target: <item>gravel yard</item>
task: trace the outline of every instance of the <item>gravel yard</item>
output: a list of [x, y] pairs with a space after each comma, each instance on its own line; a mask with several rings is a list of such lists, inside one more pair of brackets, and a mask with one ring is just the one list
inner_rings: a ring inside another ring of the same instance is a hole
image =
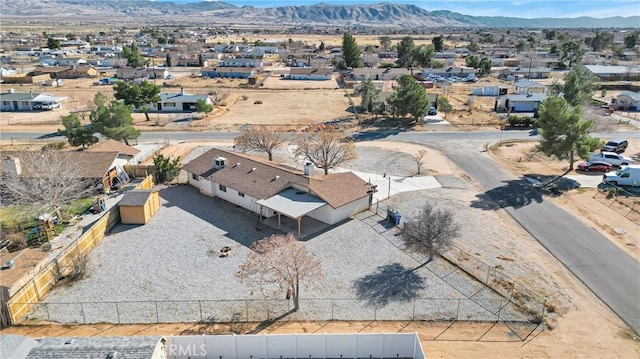
[[[62, 322], [144, 322], [262, 320], [284, 312], [292, 304], [282, 296], [266, 301], [260, 291], [246, 286], [236, 279], [235, 273], [248, 254], [251, 243], [275, 232], [245, 210], [222, 200], [201, 195], [197, 189], [184, 185], [161, 189], [161, 209], [146, 226], [117, 225], [90, 255], [87, 277], [71, 284], [57, 286], [46, 298], [48, 305], [39, 307], [30, 317]], [[310, 320], [403, 319], [407, 318], [441, 320], [456, 318], [463, 320], [494, 320], [501, 309], [501, 319], [525, 320], [529, 318], [499, 295], [445, 260], [438, 257], [424, 267], [413, 271], [422, 261], [420, 257], [404, 251], [397, 229], [373, 212], [364, 212], [351, 220], [303, 242], [321, 261], [326, 276], [316, 283], [304, 283], [301, 293], [301, 310], [293, 315], [293, 319]], [[512, 238], [518, 235], [506, 230], [500, 213], [483, 211], [481, 216], [469, 203], [475, 199], [475, 193], [461, 189], [437, 189], [394, 195], [388, 203], [401, 212], [405, 219], [427, 199], [455, 209], [463, 230], [458, 245], [481, 258], [486, 252], [489, 265], [501, 265], [516, 275], [523, 274], [510, 261], [495, 258], [518, 258], [519, 254]], [[410, 176], [415, 167], [411, 154], [368, 147], [358, 147], [360, 158], [350, 166], [355, 169], [379, 172], [387, 169], [394, 175]], [[232, 248], [230, 257], [219, 257], [219, 251], [224, 245]], [[205, 151], [207, 147], [197, 147], [187, 159]], [[380, 205], [380, 214], [385, 215], [386, 206]]]

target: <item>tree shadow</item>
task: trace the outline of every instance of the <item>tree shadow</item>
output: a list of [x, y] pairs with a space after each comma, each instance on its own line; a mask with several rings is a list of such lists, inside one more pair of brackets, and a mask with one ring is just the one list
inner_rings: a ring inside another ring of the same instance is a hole
[[419, 291], [425, 288], [424, 279], [416, 272], [412, 268], [408, 269], [397, 263], [390, 264], [378, 267], [376, 272], [370, 274], [356, 280], [354, 284], [357, 297], [362, 300], [366, 300], [369, 305], [378, 307], [382, 307], [394, 300], [404, 300], [417, 297]]
[[553, 196], [558, 196], [565, 192], [574, 189], [579, 188], [580, 184], [576, 181], [565, 177], [559, 177], [555, 175], [525, 174], [522, 179], [503, 181], [504, 186], [496, 187], [481, 194], [476, 195], [477, 199], [471, 203], [471, 207], [487, 210], [497, 210], [501, 208], [511, 207], [517, 209], [527, 206], [533, 203], [541, 203], [544, 199], [544, 195]]
[[523, 179], [503, 181], [504, 186], [496, 187], [483, 193], [476, 195], [477, 199], [471, 203], [471, 207], [486, 210], [496, 210], [507, 207], [512, 207], [516, 209], [526, 206], [534, 202], [539, 203], [543, 202], [543, 195], [541, 190], [532, 186], [532, 184]]

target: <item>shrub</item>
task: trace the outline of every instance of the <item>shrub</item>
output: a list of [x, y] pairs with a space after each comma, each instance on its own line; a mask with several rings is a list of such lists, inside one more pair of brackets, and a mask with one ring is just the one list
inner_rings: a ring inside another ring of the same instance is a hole
[[48, 143], [42, 147], [42, 151], [51, 151], [60, 150], [65, 148], [68, 142], [62, 141], [58, 142]]
[[257, 100], [253, 103], [256, 104], [262, 104], [264, 103], [260, 100]]

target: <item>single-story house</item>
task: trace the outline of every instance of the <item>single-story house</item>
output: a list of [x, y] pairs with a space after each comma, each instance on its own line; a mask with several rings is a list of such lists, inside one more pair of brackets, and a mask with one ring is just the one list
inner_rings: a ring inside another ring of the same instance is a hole
[[327, 80], [331, 80], [333, 76], [333, 68], [323, 68], [305, 67], [300, 68], [290, 68], [290, 78], [293, 80], [321, 80], [319, 81]]
[[424, 68], [421, 73], [424, 79], [433, 76], [437, 76], [445, 78], [456, 76], [462, 78], [475, 78], [476, 74], [475, 70], [471, 68], [455, 67], [450, 67], [446, 68]]
[[613, 108], [620, 110], [631, 110], [636, 111], [640, 110], [640, 92], [633, 92], [627, 91], [620, 94], [614, 99], [613, 98], [612, 104]]
[[541, 93], [546, 94], [548, 89], [547, 86], [538, 83], [534, 81], [526, 80], [519, 80], [514, 83], [515, 91], [516, 94], [526, 95], [532, 93]]
[[617, 65], [619, 66], [596, 65], [585, 65], [585, 68], [593, 75], [599, 78], [603, 81], [640, 81], [640, 66], [625, 66]]
[[403, 68], [356, 68], [351, 71], [347, 75], [349, 80], [361, 81], [367, 79], [387, 81], [395, 80], [397, 78], [403, 75], [409, 75], [411, 74], [410, 70]]
[[255, 57], [229, 57], [225, 58], [218, 62], [218, 67], [250, 67], [257, 68], [262, 67], [262, 56], [257, 56]]
[[[128, 181], [128, 177], [122, 168], [118, 164], [118, 152], [94, 152], [56, 151], [58, 152], [51, 152], [53, 160], [59, 157], [65, 161], [69, 160], [77, 164], [77, 177], [80, 178], [92, 180], [96, 183], [101, 183], [101, 188], [106, 191], [116, 184]], [[25, 151], [4, 151], [0, 153], [2, 160], [2, 170], [16, 172], [21, 176], [33, 176], [21, 163], [25, 163], [26, 159], [20, 157], [25, 156]]]
[[517, 76], [519, 75], [525, 78], [530, 79], [544, 79], [549, 78], [551, 70], [550, 68], [543, 68], [539, 67], [535, 68], [525, 68], [517, 67], [515, 68], [508, 68], [501, 71], [501, 75], [506, 76]]
[[256, 75], [257, 73], [256, 69], [251, 67], [219, 67], [215, 68], [205, 68], [201, 69], [201, 73], [202, 77], [217, 78], [215, 77], [236, 78], [243, 78], [245, 79]]
[[537, 112], [540, 105], [548, 96], [544, 93], [531, 93], [527, 94], [510, 94], [502, 96], [495, 102], [495, 111], [505, 111], [510, 113], [525, 112]]
[[112, 139], [108, 139], [91, 146], [84, 151], [87, 152], [117, 152], [118, 154], [116, 162], [117, 165], [123, 166], [126, 164], [133, 162], [137, 162], [135, 156], [141, 152], [140, 150], [134, 147], [130, 146], [118, 141]]
[[331, 60], [332, 59], [327, 56], [321, 55], [317, 55], [319, 56], [312, 57], [309, 61], [309, 65], [312, 67], [320, 68], [321, 67], [330, 67], [331, 65]]
[[88, 61], [82, 58], [57, 58], [55, 63], [59, 66], [78, 66], [85, 65], [89, 62]]
[[157, 191], [147, 190], [131, 190], [126, 192], [118, 204], [120, 213], [121, 223], [126, 224], [145, 224], [158, 212], [160, 205], [159, 195]]
[[244, 154], [216, 149], [212, 149], [184, 165], [182, 169], [187, 172], [189, 184], [199, 189], [202, 194], [223, 199], [256, 213], [263, 218], [278, 216], [278, 224], [282, 215], [298, 222], [298, 235], [300, 235], [300, 220], [305, 216], [329, 224], [335, 224], [369, 208], [373, 192], [371, 186], [351, 172], [333, 173], [324, 176], [313, 174], [313, 165], [305, 165], [305, 171], [302, 172]]
[[68, 97], [56, 97], [51, 94], [41, 93], [35, 93], [31, 92], [27, 93], [17, 93], [10, 89], [9, 92], [0, 94], [0, 111], [31, 111], [38, 110], [38, 107], [44, 104], [50, 105], [51, 104], [58, 104], [60, 107], [62, 103]]
[[168, 78], [170, 74], [168, 68], [164, 67], [149, 67], [147, 68], [120, 68], [116, 70], [116, 78], [124, 80], [131, 80], [143, 78], [146, 79], [164, 79]]
[[54, 67], [37, 67], [31, 72], [35, 75], [40, 75], [49, 74], [51, 78], [56, 79], [65, 79], [88, 78], [94, 78], [98, 76], [98, 71], [92, 66], [58, 66]]
[[164, 112], [195, 112], [196, 106], [198, 100], [203, 100], [208, 104], [214, 104], [209, 95], [200, 95], [188, 94], [184, 92], [184, 88], [178, 93], [160, 93], [161, 100], [154, 106], [153, 105], [155, 111]]

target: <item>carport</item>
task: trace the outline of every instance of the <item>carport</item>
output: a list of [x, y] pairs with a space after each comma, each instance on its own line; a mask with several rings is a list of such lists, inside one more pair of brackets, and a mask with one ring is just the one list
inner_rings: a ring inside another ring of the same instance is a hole
[[298, 237], [301, 237], [301, 219], [309, 213], [327, 204], [327, 203], [311, 193], [293, 188], [288, 188], [269, 198], [257, 201], [258, 204], [262, 206], [273, 210], [278, 215], [278, 229], [281, 229], [281, 214], [296, 221], [297, 223]]

